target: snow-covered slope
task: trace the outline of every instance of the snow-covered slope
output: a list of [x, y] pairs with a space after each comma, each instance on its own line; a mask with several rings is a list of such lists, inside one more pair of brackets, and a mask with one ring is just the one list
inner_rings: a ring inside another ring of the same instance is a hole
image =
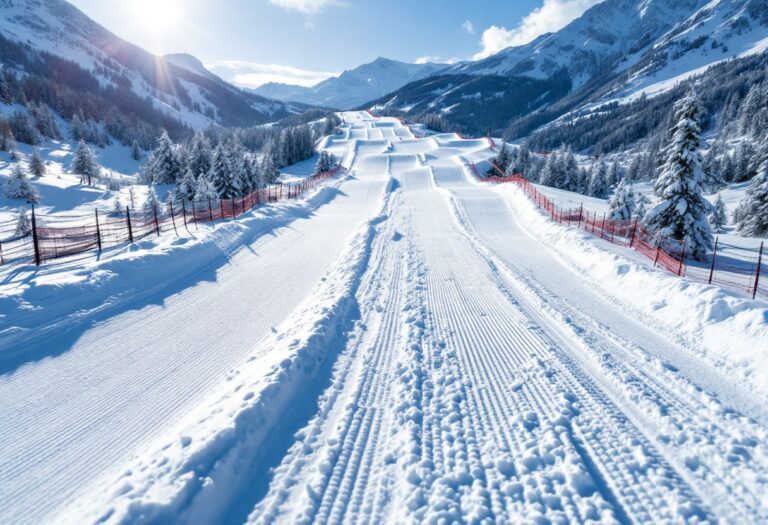
[[89, 18], [75, 7], [63, 0], [0, 0], [0, 33], [7, 42], [3, 46], [10, 48], [12, 42], [23, 45], [3, 54], [2, 61], [13, 70], [24, 71], [34, 59], [31, 53], [42, 51], [72, 61], [93, 75], [100, 85], [127, 88], [143, 100], [149, 99], [156, 109], [190, 126], [201, 127], [216, 123], [226, 125], [249, 125], [273, 120], [291, 112], [291, 108], [282, 103], [245, 92], [225, 82], [205, 69], [196, 58], [186, 55], [156, 56], [116, 36]]
[[393, 91], [408, 83], [432, 75], [446, 66], [432, 63], [418, 64], [411, 64], [379, 57], [374, 61], [344, 72], [339, 76], [325, 80], [311, 87], [306, 87], [274, 83], [269, 83], [253, 90], [254, 93], [284, 101], [301, 102], [308, 104], [343, 109], [353, 108]]

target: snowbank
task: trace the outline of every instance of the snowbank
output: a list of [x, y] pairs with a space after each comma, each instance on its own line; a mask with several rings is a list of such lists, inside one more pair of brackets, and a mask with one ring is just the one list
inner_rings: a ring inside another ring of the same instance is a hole
[[588, 233], [558, 225], [542, 215], [519, 189], [510, 184], [497, 189], [506, 196], [518, 219], [532, 235], [543, 241], [572, 269], [615, 302], [635, 312], [639, 317], [664, 331], [676, 334], [679, 341], [698, 353], [712, 365], [722, 368], [746, 381], [750, 388], [764, 395], [768, 395], [768, 303], [749, 299], [716, 286], [698, 284], [666, 274], [623, 254], [625, 249], [598, 245]]
[[339, 264], [327, 273], [313, 291], [284, 323], [258, 344], [247, 361], [232, 370], [210, 398], [196, 408], [142, 454], [121, 474], [98, 480], [57, 519], [62, 523], [201, 522], [211, 522], [238, 506], [237, 496], [263, 479], [264, 465], [281, 456], [280, 447], [292, 444], [290, 423], [301, 411], [313, 408], [306, 400], [316, 398], [326, 385], [323, 379], [329, 372], [334, 355], [345, 347], [344, 335], [354, 323], [357, 312], [355, 296], [367, 264], [377, 225], [386, 219], [390, 193], [395, 189], [391, 182], [386, 187], [380, 212], [364, 224], [338, 259]]

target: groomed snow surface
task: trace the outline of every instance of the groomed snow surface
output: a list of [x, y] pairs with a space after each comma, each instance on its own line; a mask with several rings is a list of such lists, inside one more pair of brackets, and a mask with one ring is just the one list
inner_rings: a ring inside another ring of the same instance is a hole
[[350, 174], [300, 202], [255, 212], [240, 222], [221, 225], [205, 240], [149, 253], [139, 250], [89, 266], [77, 280], [25, 278], [23, 291], [4, 303], [0, 344], [0, 523], [187, 523], [192, 524], [343, 523], [765, 523], [768, 519], [768, 304], [663, 274], [627, 251], [595, 242], [589, 234], [549, 223], [515, 187], [475, 183], [466, 164], [490, 157], [487, 141], [461, 140], [451, 133], [418, 140], [396, 120], [345, 112], [343, 131], [322, 144], [344, 159]]

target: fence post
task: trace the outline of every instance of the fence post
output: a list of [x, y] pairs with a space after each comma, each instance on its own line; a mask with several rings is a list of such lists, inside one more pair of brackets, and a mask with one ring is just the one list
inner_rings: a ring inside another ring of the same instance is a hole
[[183, 220], [185, 229], [190, 233], [191, 233], [188, 228], [185, 205], [184, 200], [185, 199], [181, 198], [181, 202], [183, 215]]
[[213, 222], [212, 210], [212, 206], [210, 197], [208, 197], [208, 198], [209, 218], [211, 223]]
[[235, 219], [237, 215], [236, 210], [236, 202], [234, 197], [230, 200], [232, 200], [232, 218]]
[[583, 211], [583, 203], [581, 203], [580, 206], [579, 213], [579, 217], [577, 227], [577, 229], [580, 229], [580, 227]]
[[99, 253], [101, 253], [102, 249], [102, 244], [100, 232], [100, 224], [98, 210], [97, 208], [94, 209], [95, 213], [96, 231], [97, 240], [97, 244]]
[[195, 202], [194, 200], [191, 200], [192, 208], [192, 219], [195, 226], [196, 232], [198, 229], [197, 221], [196, 217]]
[[679, 267], [678, 270], [677, 274], [678, 276], [682, 276], [683, 267], [685, 256], [685, 249], [686, 245], [685, 238], [683, 241]]
[[657, 248], [654, 261], [654, 267], [656, 267], [659, 258], [661, 246], [664, 238], [665, 237], [661, 236], [658, 241], [657, 244]]
[[176, 234], [178, 238], [178, 232], [175, 221], [175, 213], [173, 208], [172, 201], [167, 202], [169, 205], [172, 222], [175, 234]]
[[633, 226], [631, 232], [630, 242], [629, 247], [632, 248], [633, 246], [636, 233], [637, 223], [638, 223], [638, 219], [636, 216], [633, 223]]
[[34, 257], [35, 263], [38, 267], [41, 263], [41, 259], [39, 247], [39, 241], [37, 233], [37, 229], [36, 216], [35, 212], [34, 205], [31, 206], [32, 222], [32, 231], [33, 237]]
[[604, 214], [601, 225], [601, 238], [603, 239], [606, 237], [604, 236], [605, 232], [606, 220], [607, 213], [604, 213]]
[[129, 207], [127, 205], [126, 207], [126, 219], [128, 228], [129, 240], [130, 243], [133, 243], [133, 236], [131, 220]]
[[708, 284], [712, 284], [714, 271], [719, 239], [719, 237], [716, 237], [713, 253], [712, 261], [709, 275]]
[[3, 265], [4, 263], [2, 248], [2, 242], [0, 242], [0, 265]]
[[153, 208], [154, 220], [156, 228], [156, 232], [157, 236], [160, 236], [160, 230], [158, 216], [157, 209], [157, 205], [155, 204], [154, 203]]
[[761, 242], [758, 259], [755, 278], [754, 287], [752, 298], [755, 299], [757, 294], [761, 269], [762, 259], [764, 244], [765, 243]]

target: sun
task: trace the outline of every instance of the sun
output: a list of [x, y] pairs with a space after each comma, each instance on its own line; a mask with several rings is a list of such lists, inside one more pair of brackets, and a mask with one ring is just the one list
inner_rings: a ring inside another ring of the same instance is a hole
[[158, 34], [164, 32], [177, 26], [180, 21], [182, 13], [182, 0], [131, 0], [129, 4], [130, 6], [130, 12], [136, 23], [149, 33]]

